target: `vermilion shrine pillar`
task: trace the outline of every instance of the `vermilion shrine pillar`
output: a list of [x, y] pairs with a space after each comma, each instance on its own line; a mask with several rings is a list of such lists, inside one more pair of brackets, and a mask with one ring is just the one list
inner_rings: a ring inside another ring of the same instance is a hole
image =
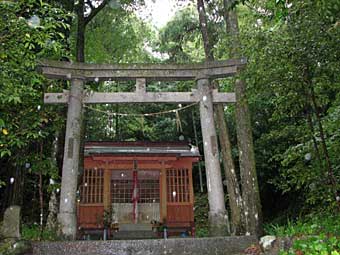
[[72, 78], [71, 83], [71, 87], [68, 104], [65, 141], [63, 162], [62, 171], [61, 191], [60, 200], [60, 208], [58, 216], [58, 220], [64, 237], [75, 240], [77, 231], [76, 216], [76, 197], [79, 161], [80, 139], [82, 119], [83, 96], [84, 84], [84, 79], [80, 78]]
[[229, 233], [229, 224], [228, 215], [225, 206], [224, 195], [219, 158], [219, 154], [214, 117], [213, 108], [212, 87], [208, 78], [206, 77], [199, 77], [197, 80], [198, 92], [200, 96], [200, 120], [202, 132], [205, 162], [206, 175], [208, 195], [209, 205], [209, 223], [211, 234], [215, 236], [222, 236]]

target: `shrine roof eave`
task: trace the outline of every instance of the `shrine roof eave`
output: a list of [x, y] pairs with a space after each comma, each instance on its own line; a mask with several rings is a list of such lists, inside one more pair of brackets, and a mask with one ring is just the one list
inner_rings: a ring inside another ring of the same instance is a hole
[[135, 146], [130, 147], [128, 146], [120, 147], [122, 146], [86, 146], [84, 152], [85, 156], [98, 155], [125, 155], [123, 156], [132, 155], [162, 155], [166, 156], [169, 155], [173, 155], [181, 157], [200, 157], [199, 149], [195, 146], [179, 146], [175, 147], [165, 146], [161, 147], [151, 146], [150, 147], [144, 146], [143, 147]]
[[70, 80], [73, 78], [81, 78], [89, 81], [110, 80], [131, 80], [139, 78], [144, 78], [148, 80], [193, 80], [198, 77], [221, 78], [235, 75], [237, 72], [245, 66], [247, 61], [245, 58], [216, 61], [190, 64], [122, 64], [116, 65], [94, 64], [72, 62], [43, 60], [39, 61], [38, 68], [42, 74], [49, 78]]

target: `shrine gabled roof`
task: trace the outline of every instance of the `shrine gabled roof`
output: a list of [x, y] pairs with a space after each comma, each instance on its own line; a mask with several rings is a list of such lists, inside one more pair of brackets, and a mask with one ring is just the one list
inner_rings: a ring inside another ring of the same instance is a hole
[[183, 157], [199, 157], [200, 155], [198, 147], [182, 142], [87, 142], [85, 145], [85, 156], [96, 154], [118, 154], [122, 155], [149, 154], [153, 155], [158, 154], [165, 154], [170, 155], [170, 154]]

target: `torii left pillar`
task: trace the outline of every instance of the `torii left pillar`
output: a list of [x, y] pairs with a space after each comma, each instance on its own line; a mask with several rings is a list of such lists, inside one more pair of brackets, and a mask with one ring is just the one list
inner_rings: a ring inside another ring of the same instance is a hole
[[69, 239], [73, 240], [76, 239], [77, 228], [76, 207], [76, 197], [79, 163], [80, 139], [82, 120], [84, 82], [83, 78], [78, 77], [76, 78], [72, 78], [71, 83], [71, 87], [68, 104], [65, 141], [64, 154], [62, 172], [61, 192], [60, 199], [60, 208], [58, 216], [58, 221], [60, 225], [61, 233], [65, 239]]

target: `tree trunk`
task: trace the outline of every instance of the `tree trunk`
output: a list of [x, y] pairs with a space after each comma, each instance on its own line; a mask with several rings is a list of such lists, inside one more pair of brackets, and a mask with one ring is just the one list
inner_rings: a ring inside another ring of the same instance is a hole
[[207, 27], [207, 21], [205, 8], [203, 0], [197, 0], [197, 6], [199, 17], [199, 22], [200, 28], [202, 35], [204, 47], [205, 54], [206, 60], [210, 61], [214, 60], [213, 52]]
[[39, 198], [40, 216], [40, 238], [41, 238], [43, 230], [43, 225], [44, 211], [44, 207], [43, 190], [43, 178], [42, 171], [40, 171], [39, 175], [38, 173], [39, 179], [39, 186], [38, 184], [39, 190]]
[[236, 103], [236, 124], [239, 153], [240, 169], [242, 194], [246, 227], [246, 233], [250, 234], [261, 235], [262, 233], [262, 219], [261, 204], [258, 183], [255, 162], [254, 148], [253, 141], [249, 108], [245, 92], [246, 86], [244, 80], [237, 80], [235, 83], [235, 90], [237, 102]]
[[[239, 154], [240, 169], [242, 193], [246, 228], [246, 233], [249, 234], [262, 235], [262, 213], [259, 189], [255, 164], [255, 158], [250, 113], [246, 93], [246, 83], [242, 80], [238, 80], [235, 82], [236, 104], [236, 126]], [[239, 32], [237, 15], [236, 11], [231, 9], [231, 7], [235, 0], [224, 0], [224, 4], [226, 24], [226, 30], [230, 35], [231, 42], [230, 45], [230, 57], [235, 58], [240, 57], [241, 45], [239, 38]]]
[[[321, 142], [321, 146], [326, 163], [327, 170], [329, 182], [332, 188], [335, 200], [335, 201], [339, 201], [338, 200], [337, 181], [335, 177], [333, 168], [329, 155], [328, 149], [326, 143], [326, 139], [322, 123], [321, 116], [319, 108], [311, 78], [309, 73], [308, 66], [304, 68], [304, 80], [308, 87], [310, 91], [309, 96], [310, 94], [310, 100], [313, 107], [316, 118], [317, 123], [320, 134]], [[338, 203], [337, 202], [338, 208], [340, 208], [340, 204]]]
[[[38, 184], [39, 192], [39, 197], [40, 215], [40, 239], [42, 236], [43, 228], [44, 210], [44, 205], [43, 188], [43, 178], [42, 169], [40, 169], [40, 171], [38, 175], [39, 177], [39, 186]], [[40, 146], [40, 159], [42, 162], [43, 154], [43, 144], [41, 141]]]
[[58, 208], [58, 204], [57, 195], [55, 190], [54, 189], [51, 193], [49, 201], [49, 212], [46, 224], [46, 229], [50, 231], [55, 231], [57, 228], [57, 220]]
[[236, 173], [235, 168], [234, 162], [232, 156], [232, 150], [229, 135], [229, 131], [226, 123], [224, 117], [224, 113], [223, 106], [219, 104], [215, 107], [217, 128], [219, 132], [219, 138], [221, 149], [222, 156], [227, 188], [230, 209], [231, 215], [231, 228], [232, 234], [239, 235], [244, 233], [244, 225], [243, 204], [239, 184]]
[[[242, 231], [242, 200], [238, 182], [233, 161], [229, 136], [229, 131], [226, 124], [224, 115], [223, 104], [219, 104], [215, 106], [216, 114], [216, 121], [219, 132], [219, 138], [221, 149], [223, 161], [223, 165], [226, 179], [227, 183], [227, 188], [229, 200], [230, 209], [231, 213], [231, 230], [233, 234], [240, 234]], [[214, 57], [207, 27], [207, 22], [205, 9], [203, 0], [198, 0], [197, 4], [199, 15], [200, 26], [202, 34], [206, 59], [210, 61], [214, 60]]]
[[235, 1], [236, 0], [223, 0], [224, 8], [224, 18], [226, 25], [226, 29], [227, 37], [229, 38], [228, 43], [229, 41], [229, 54], [231, 58], [236, 57], [234, 58], [240, 57], [240, 45], [239, 36], [238, 19], [236, 11], [231, 9]]
[[315, 135], [315, 131], [313, 122], [312, 117], [312, 115], [311, 110], [312, 112], [311, 106], [309, 102], [309, 97], [307, 92], [306, 97], [305, 114], [307, 119], [307, 123], [309, 127], [310, 131], [310, 135], [312, 139], [313, 143], [313, 145], [320, 167], [321, 169], [322, 167], [322, 162], [319, 148]]
[[[194, 111], [191, 112], [192, 116], [193, 129], [195, 141], [197, 147], [199, 147], [198, 139], [197, 130], [196, 124]], [[200, 162], [198, 162], [199, 174], [200, 191], [202, 194], [204, 191], [203, 187], [203, 183], [202, 168]]]
[[13, 163], [9, 160], [8, 160], [5, 166], [6, 166], [6, 175], [7, 179], [6, 182], [5, 195], [3, 196], [4, 200], [2, 211], [5, 212], [6, 208], [12, 205], [16, 205], [21, 206], [23, 205], [23, 193], [24, 187], [25, 171], [19, 166], [15, 163]]
[[76, 61], [79, 62], [85, 62], [85, 27], [84, 4], [84, 0], [79, 0], [79, 2], [77, 10], [77, 27], [76, 46]]
[[[77, 10], [77, 15], [78, 21], [77, 26], [76, 47], [76, 61], [79, 62], [85, 62], [85, 38], [86, 26], [86, 22], [84, 14], [84, 0], [80, 0], [79, 3]], [[85, 115], [86, 113], [85, 108], [82, 108], [82, 113], [81, 111], [82, 118], [80, 136], [79, 162], [79, 174], [83, 173], [84, 165], [84, 158], [85, 136], [86, 130]]]
[[[57, 220], [58, 208], [58, 204], [56, 190], [52, 189], [49, 200], [48, 215], [46, 224], [46, 228], [51, 231], [55, 231], [57, 228]], [[55, 132], [55, 139], [53, 140], [51, 157], [54, 165], [57, 167], [57, 157], [59, 148], [58, 146], [58, 142], [59, 132]]]

